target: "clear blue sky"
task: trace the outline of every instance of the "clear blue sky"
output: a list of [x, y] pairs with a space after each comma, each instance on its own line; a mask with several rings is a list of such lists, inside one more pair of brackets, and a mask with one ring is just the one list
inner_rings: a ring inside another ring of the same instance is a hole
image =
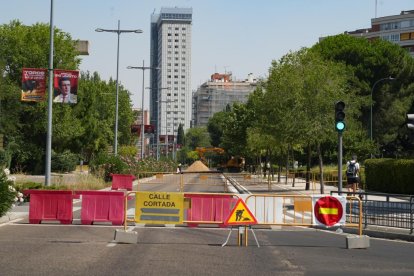
[[[127, 66], [141, 66], [143, 60], [149, 65], [150, 45], [150, 16], [154, 10], [158, 13], [161, 7], [193, 7], [192, 74], [192, 86], [193, 90], [208, 79], [213, 72], [232, 71], [234, 79], [244, 79], [250, 72], [260, 77], [265, 77], [272, 60], [278, 59], [290, 51], [295, 51], [303, 47], [310, 47], [315, 44], [320, 36], [332, 35], [356, 29], [370, 27], [370, 21], [375, 15], [375, 0], [202, 0], [69, 0], [54, 0], [54, 22], [55, 26], [71, 34], [72, 38], [90, 41], [90, 55], [82, 57], [81, 70], [97, 71], [103, 79], [108, 80], [110, 76], [116, 78], [116, 54], [117, 38], [116, 34], [95, 32], [95, 28], [117, 29], [117, 19], [121, 20], [121, 29], [142, 29], [144, 34], [122, 34], [120, 42], [120, 62], [119, 81], [133, 94], [132, 99], [135, 107], [141, 107], [142, 70], [127, 70]], [[0, 0], [0, 24], [8, 23], [15, 18], [28, 25], [38, 22], [50, 23], [50, 0]], [[414, 10], [414, 0], [377, 0], [377, 17], [399, 14], [403, 10]], [[149, 86], [149, 75], [145, 73], [145, 87]], [[148, 106], [148, 89], [144, 106]]]

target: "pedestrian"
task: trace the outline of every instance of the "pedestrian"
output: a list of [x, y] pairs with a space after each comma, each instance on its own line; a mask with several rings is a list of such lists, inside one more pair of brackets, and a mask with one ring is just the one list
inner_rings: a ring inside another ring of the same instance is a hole
[[359, 173], [360, 169], [360, 165], [357, 161], [357, 159], [356, 155], [353, 155], [351, 160], [347, 162], [346, 177], [347, 175], [347, 184], [348, 192], [351, 192], [352, 189], [352, 193], [354, 196], [358, 188], [358, 186], [360, 182]]
[[182, 173], [182, 165], [180, 162], [177, 167], [177, 171], [175, 172], [179, 173]]

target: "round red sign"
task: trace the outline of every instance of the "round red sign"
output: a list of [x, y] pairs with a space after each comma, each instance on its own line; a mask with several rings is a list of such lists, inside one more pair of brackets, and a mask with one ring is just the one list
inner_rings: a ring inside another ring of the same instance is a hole
[[316, 219], [321, 223], [327, 226], [332, 226], [338, 223], [341, 219], [343, 215], [343, 208], [341, 202], [336, 198], [331, 196], [327, 196], [319, 199], [317, 201], [314, 206], [314, 214]]

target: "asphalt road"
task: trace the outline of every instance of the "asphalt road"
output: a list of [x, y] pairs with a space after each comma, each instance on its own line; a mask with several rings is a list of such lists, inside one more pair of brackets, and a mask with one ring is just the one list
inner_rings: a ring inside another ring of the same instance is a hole
[[[414, 250], [414, 243], [371, 238], [369, 249], [346, 249], [346, 235], [322, 230], [296, 227], [288, 227], [254, 230], [261, 246], [257, 248], [253, 235], [249, 233], [249, 247], [237, 247], [237, 231], [234, 230], [227, 246], [222, 247], [229, 233], [230, 229], [214, 228], [155, 227], [130, 226], [129, 229], [138, 232], [138, 244], [118, 244], [113, 241], [115, 230], [121, 228], [104, 223], [93, 225], [80, 225], [78, 210], [73, 213], [75, 219], [73, 225], [63, 225], [53, 222], [36, 225], [28, 224], [27, 218], [9, 223], [0, 224], [0, 275], [186, 275], [350, 275], [414, 275], [414, 263], [412, 257]], [[155, 191], [176, 191], [179, 186], [179, 175], [170, 175], [160, 181], [156, 179], [140, 184], [140, 190]], [[185, 191], [195, 191], [212, 192], [223, 191], [223, 186], [195, 177], [194, 184], [185, 185]]]
[[112, 241], [116, 227], [101, 225], [92, 226], [48, 224], [30, 225], [24, 221], [0, 226], [0, 275], [7, 275], [192, 275], [349, 275], [414, 275], [414, 265], [412, 261], [413, 243], [371, 239], [371, 248], [355, 250], [346, 249], [345, 235], [312, 229], [298, 228], [283, 228], [278, 230], [260, 229], [254, 230], [261, 246], [257, 247], [250, 233], [248, 247], [238, 247], [235, 230], [227, 246], [221, 247], [230, 230], [216, 228], [212, 229], [174, 227], [134, 228], [138, 233], [138, 244], [117, 244]]

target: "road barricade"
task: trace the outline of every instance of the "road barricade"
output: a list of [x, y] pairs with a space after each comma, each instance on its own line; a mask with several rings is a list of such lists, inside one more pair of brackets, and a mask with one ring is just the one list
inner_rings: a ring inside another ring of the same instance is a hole
[[134, 175], [126, 174], [111, 174], [112, 178], [112, 185], [111, 189], [114, 190], [124, 189], [128, 191], [132, 191], [133, 181], [135, 180], [135, 176]]
[[73, 191], [45, 190], [25, 190], [24, 193], [30, 195], [29, 216], [29, 223], [34, 224], [38, 224], [44, 221], [59, 221], [63, 224], [71, 224], [73, 219], [73, 215], [72, 211], [73, 207]]
[[124, 192], [120, 191], [75, 191], [75, 195], [82, 195], [81, 219], [81, 223], [89, 225], [95, 222], [110, 222], [114, 225], [122, 225], [124, 221], [125, 213], [124, 202]]
[[187, 216], [185, 221], [189, 227], [195, 227], [199, 224], [217, 224], [221, 227], [230, 214], [231, 211], [238, 199], [237, 195], [229, 194], [219, 194], [197, 193], [185, 193], [184, 198], [190, 200], [186, 214]]

